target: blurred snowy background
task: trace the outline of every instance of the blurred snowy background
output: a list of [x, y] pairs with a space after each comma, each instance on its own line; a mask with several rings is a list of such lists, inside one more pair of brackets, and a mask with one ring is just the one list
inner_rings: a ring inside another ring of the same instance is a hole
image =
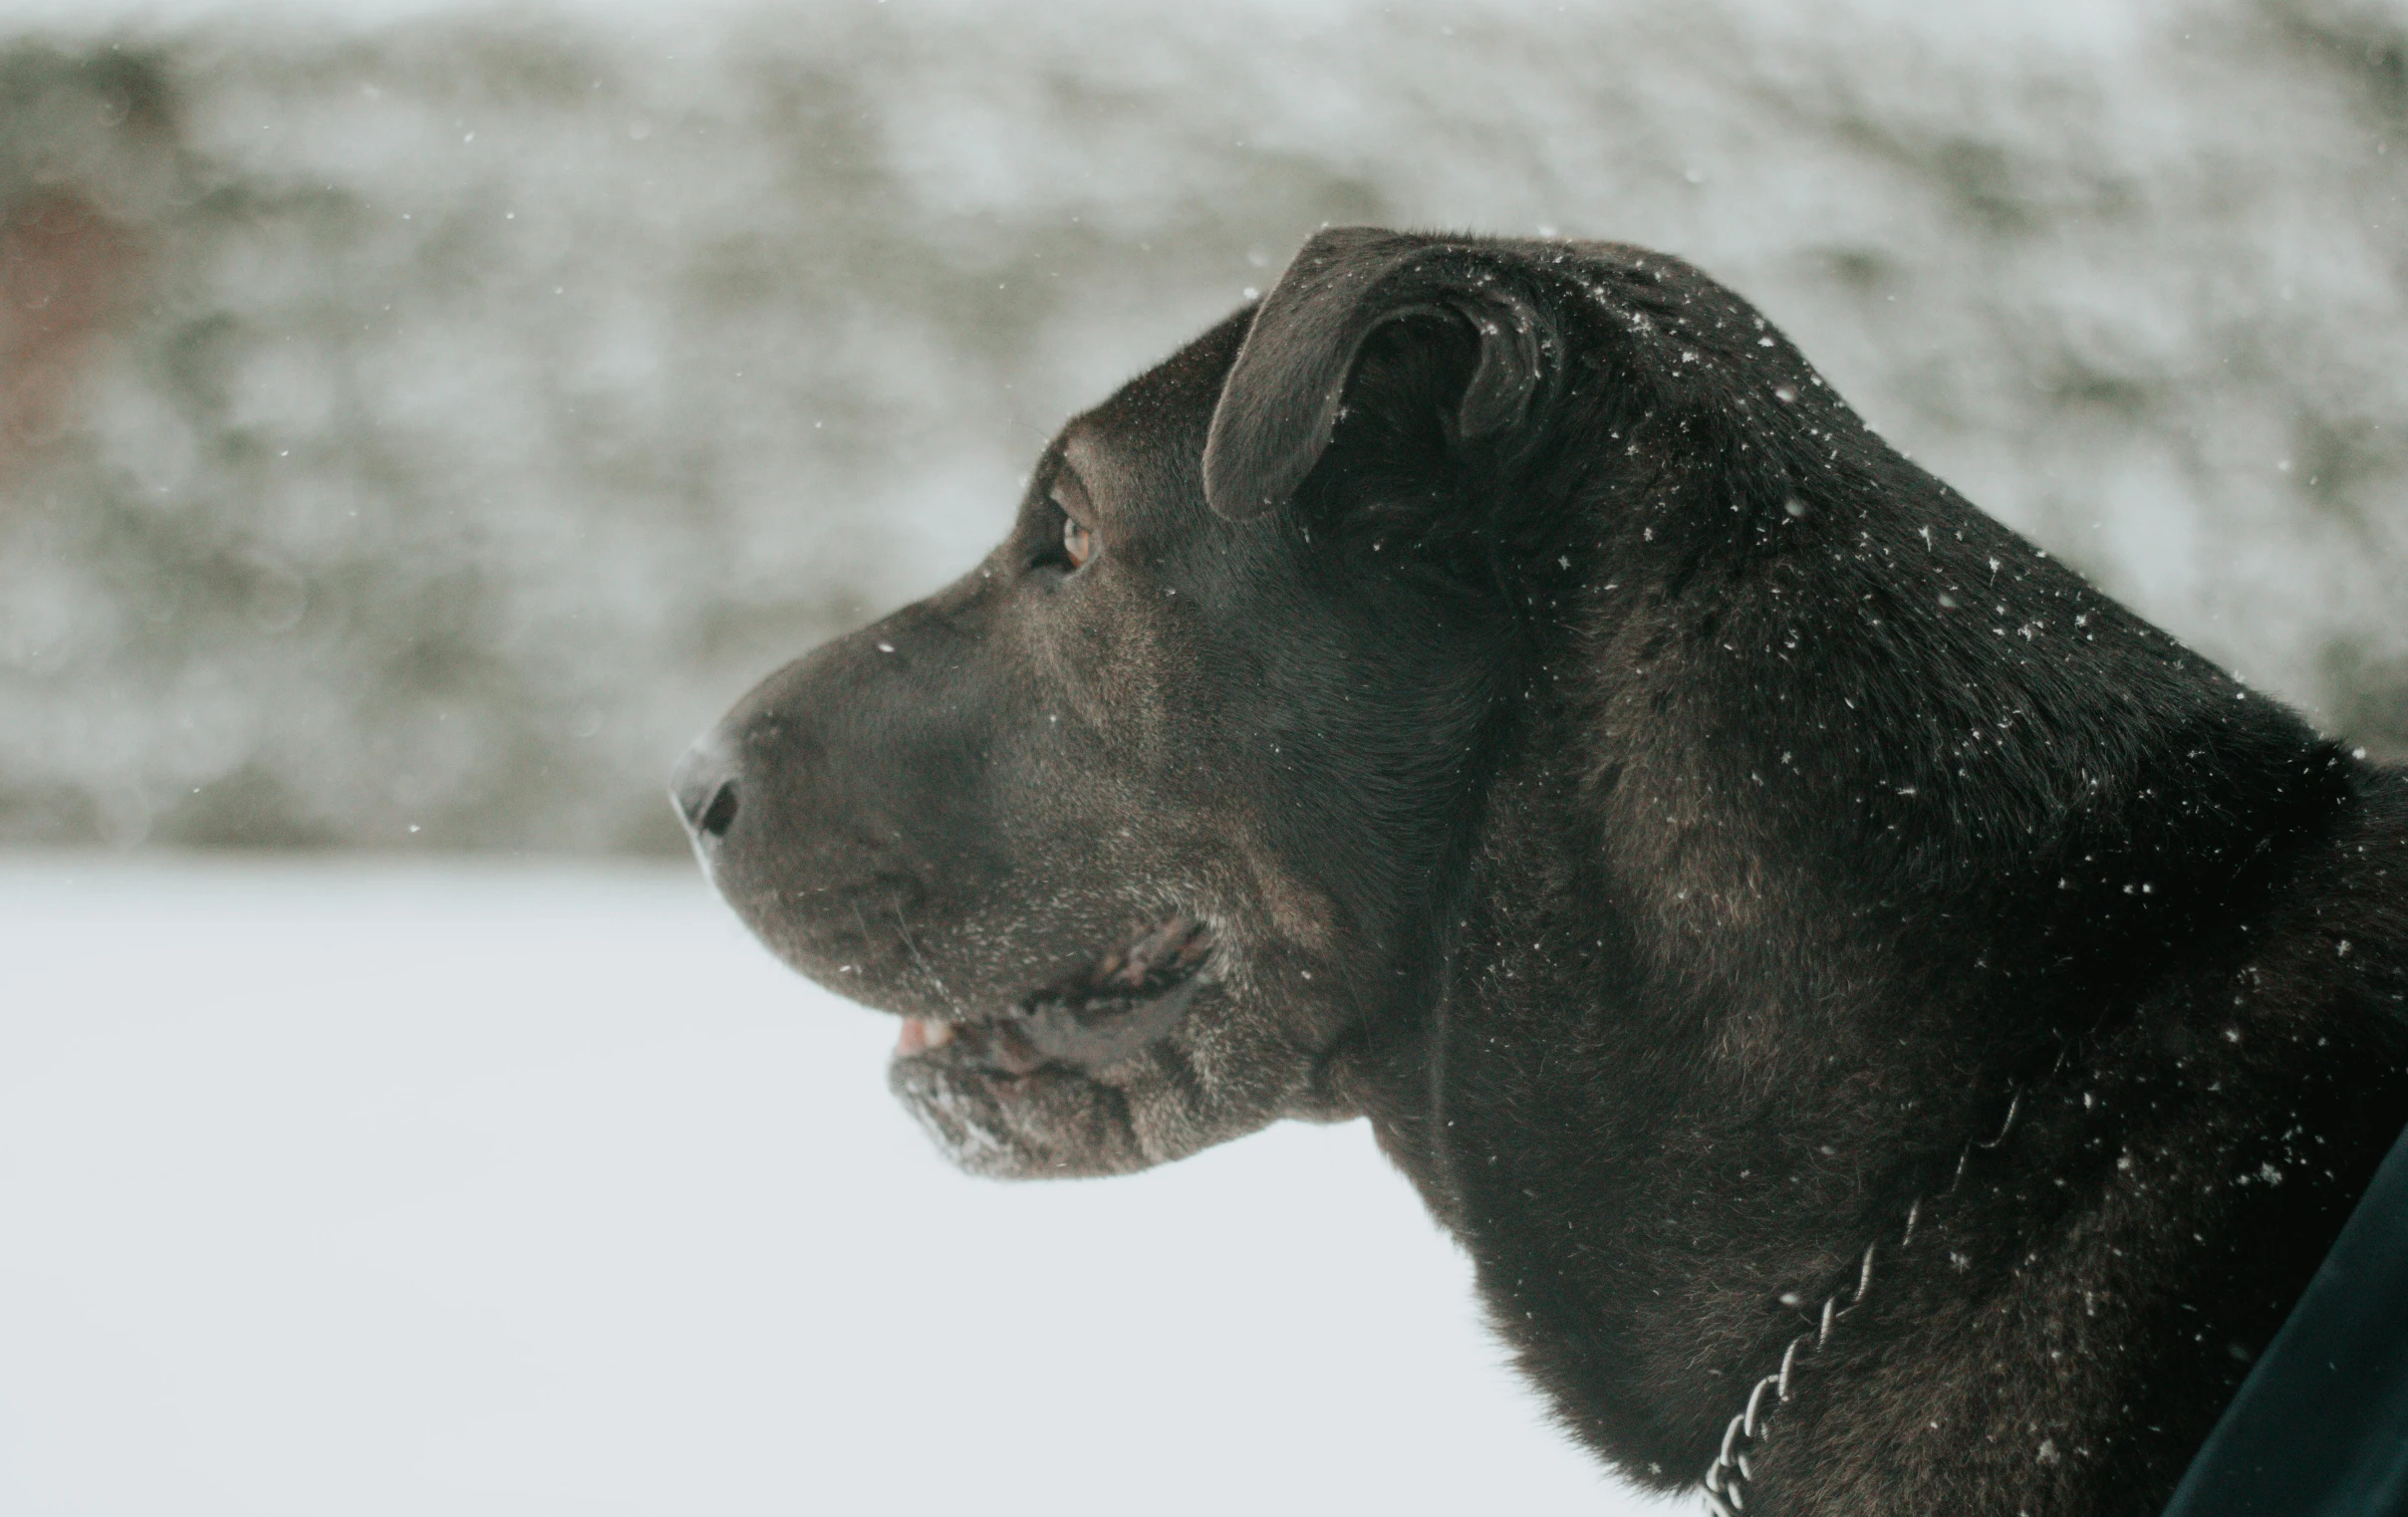
[[1422, 6], [822, 0], [657, 16], [466, 5], [386, 12], [25, 10], [0, 52], [0, 841], [675, 853], [661, 777], [681, 742], [768, 666], [855, 619], [958, 574], [1003, 528], [1021, 472], [1054, 425], [1272, 278], [1300, 239], [1326, 220], [1608, 235], [1680, 251], [1757, 300], [1888, 435], [1963, 489], [2245, 674], [2383, 750], [2408, 741], [2408, 7], [2319, 0], [1925, 6], [1907, 0]]
[[[1350, 221], [1610, 236], [1682, 252], [1758, 302], [1889, 437], [2197, 645], [2381, 753], [2408, 750], [2408, 4], [2323, 0], [1511, 4], [853, 0], [645, 8], [464, 0], [0, 0], [0, 1510], [37, 1517], [401, 1513], [1623, 1510], [1497, 1366], [1454, 1257], [1357, 1129], [1283, 1131], [1127, 1182], [1003, 1190], [944, 1172], [880, 1089], [886, 1021], [833, 1006], [753, 953], [689, 871], [622, 857], [680, 853], [661, 784], [686, 737], [782, 657], [960, 572], [1003, 528], [1025, 466], [1055, 425], [1267, 282], [1314, 227]], [[174, 846], [351, 851], [275, 862], [169, 857]], [[462, 851], [589, 855], [550, 870], [461, 861]]]

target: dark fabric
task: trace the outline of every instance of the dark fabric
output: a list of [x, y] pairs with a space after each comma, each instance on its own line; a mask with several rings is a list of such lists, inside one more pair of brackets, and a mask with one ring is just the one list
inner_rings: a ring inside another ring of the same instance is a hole
[[2300, 1301], [2212, 1433], [2168, 1507], [2166, 1517], [2408, 1517], [2408, 1134], [2404, 1134], [2383, 1164]]

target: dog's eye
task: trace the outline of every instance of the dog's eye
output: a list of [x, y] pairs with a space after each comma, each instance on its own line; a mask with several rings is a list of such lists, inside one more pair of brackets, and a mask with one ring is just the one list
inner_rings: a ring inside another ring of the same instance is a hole
[[1062, 534], [1062, 549], [1070, 569], [1074, 572], [1085, 565], [1093, 555], [1095, 544], [1094, 534], [1075, 518], [1064, 514]]
[[1090, 514], [1089, 501], [1083, 483], [1071, 468], [1064, 466], [1053, 478], [1047, 491], [1049, 501], [1062, 517], [1059, 539], [1061, 563], [1071, 572], [1078, 572], [1094, 555], [1098, 546], [1095, 533], [1081, 519]]

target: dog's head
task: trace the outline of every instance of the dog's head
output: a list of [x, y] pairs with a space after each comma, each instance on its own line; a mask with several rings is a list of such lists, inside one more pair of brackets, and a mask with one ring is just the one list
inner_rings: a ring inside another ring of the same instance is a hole
[[[1759, 317], [1676, 263], [1613, 247], [1446, 240], [1345, 229], [1316, 236], [1259, 307], [1237, 313], [1065, 428], [1040, 457], [1007, 539], [955, 585], [791, 663], [751, 692], [681, 763], [672, 787], [708, 872], [744, 919], [786, 963], [849, 997], [905, 1016], [892, 1085], [964, 1167], [1001, 1175], [1094, 1174], [1157, 1164], [1287, 1116], [1352, 1116], [1349, 1064], [1372, 1057], [1429, 1002], [1452, 887], [1474, 846], [1483, 785], [1606, 539], [1564, 504], [1666, 464], [1652, 433], [1675, 424], [1658, 381], [1635, 389], [1615, 375], [1681, 371], [1702, 297], [1720, 337], [1713, 370], [1777, 357]], [[1559, 445], [1572, 411], [1581, 436], [1622, 438], [1609, 447]]]

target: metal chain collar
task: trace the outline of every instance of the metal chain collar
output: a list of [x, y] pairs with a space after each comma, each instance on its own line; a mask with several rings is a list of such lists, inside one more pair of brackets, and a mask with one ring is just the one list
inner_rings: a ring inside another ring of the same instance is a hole
[[[1835, 1291], [1822, 1302], [1816, 1327], [1793, 1338], [1785, 1348], [1777, 1371], [1760, 1379], [1749, 1392], [1743, 1409], [1729, 1421], [1717, 1456], [1703, 1476], [1702, 1493], [1710, 1517], [1739, 1517], [1746, 1509], [1745, 1488], [1754, 1477], [1748, 1455], [1761, 1439], [1771, 1412], [1792, 1398], [1792, 1377], [1801, 1355], [1812, 1355], [1826, 1344], [1836, 1322], [1861, 1304], [1870, 1286], [1878, 1243], [1864, 1249], [1853, 1290]], [[2018, 1113], [2021, 1092], [2015, 1091], [1998, 1135], [1987, 1141], [1968, 1141], [1960, 1155], [1944, 1195], [1956, 1190], [1974, 1147], [1994, 1148], [2005, 1139]], [[1912, 1240], [1922, 1204], [1920, 1196], [1911, 1203], [1897, 1248], [1902, 1252]]]

